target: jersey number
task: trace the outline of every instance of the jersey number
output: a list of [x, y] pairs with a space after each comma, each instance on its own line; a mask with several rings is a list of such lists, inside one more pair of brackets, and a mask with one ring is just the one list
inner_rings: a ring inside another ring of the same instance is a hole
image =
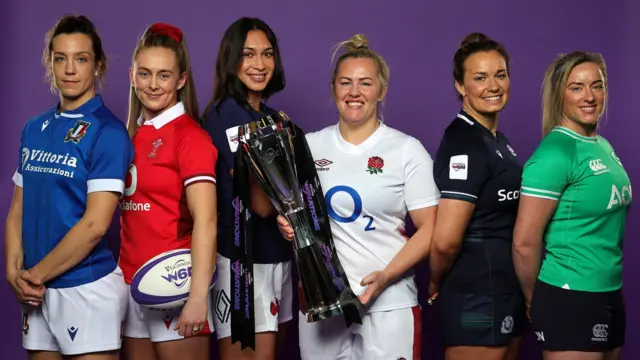
[[[341, 185], [332, 187], [328, 190], [325, 196], [329, 216], [336, 222], [345, 223], [350, 223], [356, 221], [362, 213], [362, 199], [356, 190], [348, 186]], [[354, 205], [353, 213], [347, 217], [340, 216], [332, 207], [331, 202], [332, 197], [339, 192], [344, 192], [352, 198]], [[362, 217], [369, 220], [364, 228], [365, 231], [371, 231], [377, 228], [373, 226], [374, 218], [369, 215], [363, 215]]]

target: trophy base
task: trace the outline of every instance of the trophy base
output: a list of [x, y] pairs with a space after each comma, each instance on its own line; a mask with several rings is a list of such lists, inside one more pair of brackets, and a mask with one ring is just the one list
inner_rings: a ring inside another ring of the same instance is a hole
[[339, 302], [338, 303], [325, 307], [310, 309], [305, 316], [307, 322], [314, 322], [329, 318], [333, 316], [340, 315], [344, 312]]

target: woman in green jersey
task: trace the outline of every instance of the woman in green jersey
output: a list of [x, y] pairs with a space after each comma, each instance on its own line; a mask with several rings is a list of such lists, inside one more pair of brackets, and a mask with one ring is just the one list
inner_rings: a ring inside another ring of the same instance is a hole
[[[626, 215], [631, 199], [631, 185], [627, 174], [609, 142], [597, 133], [598, 125], [605, 109], [607, 76], [605, 63], [601, 55], [584, 52], [573, 52], [560, 57], [551, 64], [546, 73], [543, 89], [543, 140], [524, 167], [520, 203], [514, 234], [514, 264], [528, 307], [533, 330], [543, 347], [545, 360], [585, 359], [618, 359], [625, 336], [625, 308], [622, 292], [622, 247]], [[544, 260], [540, 256], [544, 240]]]

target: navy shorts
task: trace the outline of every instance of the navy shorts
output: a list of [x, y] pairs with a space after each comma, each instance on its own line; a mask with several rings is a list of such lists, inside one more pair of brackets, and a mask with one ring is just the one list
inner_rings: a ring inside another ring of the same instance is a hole
[[443, 343], [445, 347], [460, 346], [508, 346], [511, 339], [522, 336], [527, 323], [526, 310], [524, 299], [520, 291], [504, 294], [471, 294], [450, 290], [442, 289], [434, 302], [436, 317]]

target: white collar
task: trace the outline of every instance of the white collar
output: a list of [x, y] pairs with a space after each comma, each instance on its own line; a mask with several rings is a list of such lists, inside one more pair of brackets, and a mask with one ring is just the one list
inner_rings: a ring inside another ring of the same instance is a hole
[[173, 120], [185, 114], [185, 110], [183, 102], [178, 102], [177, 104], [166, 110], [157, 116], [149, 120], [144, 121], [142, 115], [138, 120], [138, 125], [153, 125], [157, 129], [159, 129]]

